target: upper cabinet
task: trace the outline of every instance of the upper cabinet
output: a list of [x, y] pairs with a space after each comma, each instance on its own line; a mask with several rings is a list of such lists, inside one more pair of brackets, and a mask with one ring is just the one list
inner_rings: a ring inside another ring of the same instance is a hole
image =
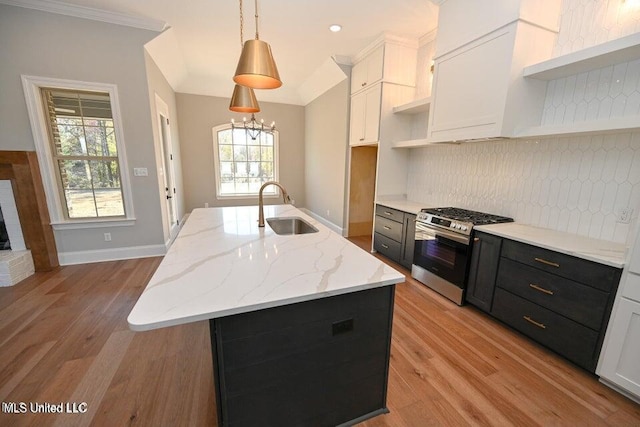
[[364, 88], [380, 81], [383, 77], [384, 55], [384, 45], [380, 45], [360, 61], [353, 66], [352, 70], [351, 93], [352, 95]]
[[[544, 0], [542, 7], [531, 0], [509, 1], [509, 7], [491, 7], [492, 3], [506, 3], [489, 0], [471, 3], [458, 0], [449, 0], [441, 5], [434, 68], [434, 74], [427, 140], [431, 142], [444, 142], [505, 137], [512, 137], [519, 129], [529, 127], [540, 121], [546, 86], [543, 82], [523, 78], [522, 71], [525, 66], [550, 58], [556, 33], [549, 25], [557, 15], [559, 4], [558, 0]], [[469, 12], [468, 7], [477, 9]]]
[[379, 82], [393, 83], [402, 85], [415, 86], [416, 76], [416, 56], [417, 42], [405, 39], [388, 34], [384, 35], [354, 57], [351, 78], [351, 94], [353, 95]]
[[379, 139], [379, 131], [381, 104], [381, 84], [376, 84], [352, 96], [351, 103], [350, 145], [369, 145], [377, 143]]
[[[381, 132], [386, 117], [389, 113], [387, 105], [391, 102], [407, 102], [408, 95], [400, 98], [395, 94], [399, 91], [389, 87], [394, 86], [402, 87], [411, 91], [415, 85], [417, 42], [386, 34], [355, 56], [351, 78], [350, 141], [350, 146], [379, 144]], [[403, 94], [408, 91], [401, 91]]]

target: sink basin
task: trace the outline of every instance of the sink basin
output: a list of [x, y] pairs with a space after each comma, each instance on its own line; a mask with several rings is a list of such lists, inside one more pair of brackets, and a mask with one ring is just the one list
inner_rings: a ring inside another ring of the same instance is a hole
[[276, 234], [281, 235], [292, 235], [313, 233], [318, 232], [318, 229], [299, 217], [279, 217], [275, 218], [267, 218], [266, 221]]

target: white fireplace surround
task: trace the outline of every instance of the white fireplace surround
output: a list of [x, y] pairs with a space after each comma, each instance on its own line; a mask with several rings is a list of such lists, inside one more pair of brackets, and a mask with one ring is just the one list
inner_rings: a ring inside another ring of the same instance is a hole
[[26, 249], [19, 218], [12, 187], [10, 180], [0, 180], [0, 205], [9, 237], [12, 251], [18, 251]]
[[11, 251], [1, 251], [0, 256], [0, 287], [7, 286], [11, 286], [34, 274], [34, 265], [31, 253], [26, 247], [21, 227], [12, 187], [10, 180], [0, 180], [0, 205], [9, 237], [11, 247]]

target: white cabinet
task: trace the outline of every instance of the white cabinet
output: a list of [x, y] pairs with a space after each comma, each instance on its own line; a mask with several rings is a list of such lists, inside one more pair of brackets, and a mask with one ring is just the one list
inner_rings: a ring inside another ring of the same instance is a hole
[[629, 260], [629, 264], [625, 267], [618, 293], [613, 309], [597, 371], [601, 381], [620, 391], [640, 403], [640, 273], [640, 230], [636, 237]]
[[350, 126], [350, 146], [376, 144], [379, 139], [380, 114], [381, 108], [381, 90], [382, 84], [380, 83], [370, 87], [363, 91], [351, 97], [351, 108], [350, 115], [351, 119]]
[[353, 66], [352, 70], [351, 93], [352, 95], [362, 89], [383, 79], [384, 53], [384, 45], [381, 45]]
[[351, 75], [351, 96], [379, 82], [392, 83], [414, 87], [416, 83], [417, 40], [410, 40], [388, 34], [384, 34], [353, 58], [353, 64]]
[[607, 345], [602, 357], [602, 361], [599, 373], [602, 382], [611, 383], [622, 391], [632, 394], [636, 401], [640, 401], [640, 303], [622, 297], [618, 303], [614, 314], [611, 320]]
[[550, 54], [553, 43], [554, 33], [524, 21], [519, 20], [469, 43], [435, 58], [435, 65], [432, 98], [427, 139], [431, 142], [444, 142], [514, 136], [516, 129], [530, 126], [540, 120], [544, 100], [545, 86], [542, 82], [525, 81], [521, 74], [524, 65], [547, 58]]

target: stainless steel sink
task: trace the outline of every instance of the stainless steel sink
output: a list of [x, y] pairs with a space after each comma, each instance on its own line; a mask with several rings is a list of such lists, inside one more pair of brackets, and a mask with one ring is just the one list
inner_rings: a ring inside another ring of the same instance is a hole
[[265, 220], [277, 235], [292, 235], [313, 233], [318, 232], [318, 229], [299, 217], [279, 217], [275, 218], [269, 218]]

